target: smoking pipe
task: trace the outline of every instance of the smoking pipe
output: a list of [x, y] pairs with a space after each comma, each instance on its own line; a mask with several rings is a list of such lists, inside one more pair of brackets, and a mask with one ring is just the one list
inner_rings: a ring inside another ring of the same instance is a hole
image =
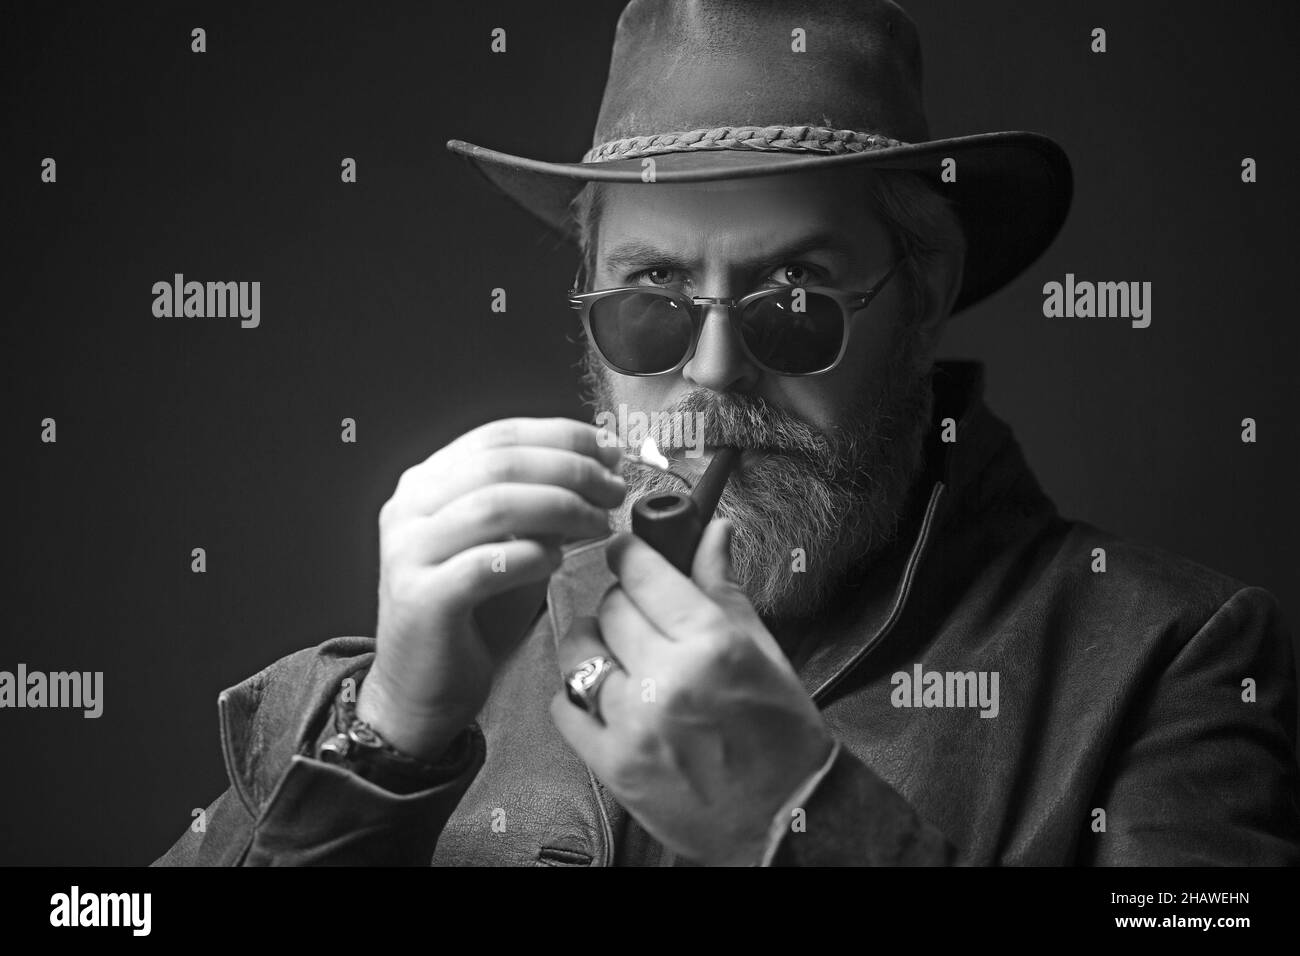
[[675, 492], [654, 492], [639, 499], [632, 508], [632, 528], [634, 533], [648, 543], [683, 574], [690, 576], [694, 555], [705, 528], [711, 519], [726, 483], [740, 459], [740, 449], [722, 446], [715, 453], [711, 462], [689, 495]]

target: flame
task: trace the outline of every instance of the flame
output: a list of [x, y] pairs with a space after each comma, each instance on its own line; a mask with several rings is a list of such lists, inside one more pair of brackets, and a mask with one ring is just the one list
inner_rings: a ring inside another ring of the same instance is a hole
[[646, 463], [666, 471], [669, 469], [670, 463], [660, 452], [652, 436], [647, 436], [639, 449], [638, 457]]

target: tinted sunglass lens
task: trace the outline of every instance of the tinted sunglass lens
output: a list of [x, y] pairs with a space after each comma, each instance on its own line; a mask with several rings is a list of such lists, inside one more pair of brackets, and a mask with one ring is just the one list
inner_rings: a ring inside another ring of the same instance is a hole
[[689, 311], [680, 303], [668, 297], [650, 293], [628, 292], [598, 299], [592, 304], [589, 315], [591, 333], [596, 345], [607, 361], [628, 373], [649, 374], [666, 371], [676, 366], [690, 346], [692, 327]]
[[843, 311], [837, 301], [825, 295], [793, 288], [752, 301], [741, 311], [741, 327], [746, 345], [757, 360], [773, 370], [790, 374], [817, 372], [829, 367], [838, 356], [843, 341], [844, 327]]

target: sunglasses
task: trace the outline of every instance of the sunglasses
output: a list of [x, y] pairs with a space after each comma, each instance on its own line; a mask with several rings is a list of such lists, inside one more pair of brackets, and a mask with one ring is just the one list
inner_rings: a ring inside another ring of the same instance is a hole
[[655, 376], [679, 371], [694, 355], [708, 308], [726, 306], [732, 326], [749, 360], [766, 371], [785, 376], [817, 375], [837, 367], [847, 350], [852, 314], [865, 308], [880, 292], [906, 258], [899, 259], [873, 288], [865, 292], [852, 292], [817, 286], [786, 286], [758, 291], [739, 298], [693, 297], [669, 289], [636, 286], [581, 292], [581, 266], [567, 297], [572, 308], [579, 311], [588, 337], [603, 362], [614, 371], [631, 376]]

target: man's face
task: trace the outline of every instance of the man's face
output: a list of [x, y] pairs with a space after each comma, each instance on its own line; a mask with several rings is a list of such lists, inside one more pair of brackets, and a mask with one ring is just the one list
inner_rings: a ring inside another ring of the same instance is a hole
[[[677, 472], [694, 480], [707, 465], [713, 446], [731, 443], [747, 449], [717, 512], [733, 520], [733, 560], [739, 578], [761, 614], [774, 620], [813, 615], [850, 566], [880, 548], [894, 533], [918, 466], [930, 412], [929, 362], [908, 319], [906, 286], [897, 273], [867, 309], [853, 313], [847, 352], [837, 368], [816, 376], [783, 376], [763, 370], [748, 358], [722, 307], [708, 309], [694, 355], [679, 372], [651, 377], [624, 376], [606, 368], [588, 347], [586, 385], [596, 411], [704, 414], [706, 454], [697, 458], [659, 442]], [[873, 211], [862, 172], [836, 171], [700, 184], [606, 186], [597, 240], [592, 289], [640, 285], [673, 289], [692, 296], [737, 298], [760, 289], [791, 285], [818, 285], [853, 291], [872, 289], [895, 262], [888, 230]], [[629, 496], [617, 519], [620, 530], [629, 528], [630, 504], [652, 489], [681, 489], [681, 484], [639, 469], [628, 471]]]

